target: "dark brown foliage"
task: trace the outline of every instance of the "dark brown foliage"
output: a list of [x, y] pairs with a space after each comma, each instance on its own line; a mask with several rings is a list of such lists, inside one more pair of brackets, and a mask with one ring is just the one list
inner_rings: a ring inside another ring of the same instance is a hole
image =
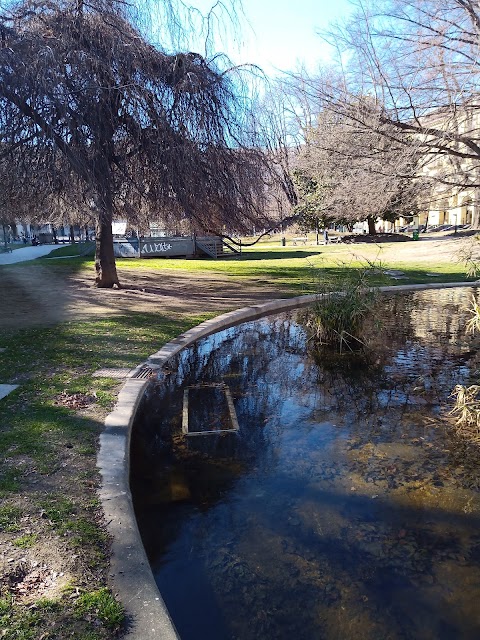
[[113, 252], [111, 220], [118, 215], [136, 224], [151, 215], [170, 221], [188, 220], [196, 227], [212, 230], [244, 230], [253, 222], [262, 221], [265, 164], [258, 137], [247, 124], [247, 101], [236, 82], [237, 75], [224, 72], [195, 52], [168, 54], [150, 44], [135, 26], [133, 9], [129, 4], [96, 0], [87, 3], [79, 0], [61, 2], [28, 0], [16, 4], [0, 16], [2, 43], [0, 51], [0, 157], [16, 166], [24, 166], [22, 184], [36, 184], [40, 193], [57, 196], [94, 213], [97, 223], [97, 284], [104, 287], [118, 284]]

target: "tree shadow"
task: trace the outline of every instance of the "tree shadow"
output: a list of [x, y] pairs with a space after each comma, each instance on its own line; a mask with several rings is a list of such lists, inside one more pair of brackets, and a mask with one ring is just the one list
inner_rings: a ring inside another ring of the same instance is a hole
[[317, 251], [313, 251], [307, 248], [303, 249], [300, 248], [296, 249], [286, 249], [280, 247], [278, 251], [273, 250], [261, 251], [246, 251], [239, 255], [237, 255], [229, 259], [236, 261], [247, 261], [284, 260], [299, 258], [320, 257], [322, 252], [318, 250]]

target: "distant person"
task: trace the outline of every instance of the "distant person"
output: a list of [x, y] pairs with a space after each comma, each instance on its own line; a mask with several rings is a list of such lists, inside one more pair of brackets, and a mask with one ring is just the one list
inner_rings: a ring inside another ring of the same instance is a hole
[[329, 229], [325, 228], [323, 233], [324, 239], [324, 244], [328, 245], [327, 244], [329, 243], [329, 239], [328, 230]]
[[22, 241], [25, 246], [27, 243], [27, 238], [24, 233], [23, 235], [22, 233]]

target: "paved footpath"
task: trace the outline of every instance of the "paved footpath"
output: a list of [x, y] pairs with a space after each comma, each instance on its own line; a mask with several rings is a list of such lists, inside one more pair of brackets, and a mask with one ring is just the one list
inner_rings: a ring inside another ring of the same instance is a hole
[[7, 253], [0, 252], [0, 265], [5, 265], [28, 261], [47, 255], [60, 246], [52, 244], [52, 245], [29, 246], [16, 249], [11, 252]]

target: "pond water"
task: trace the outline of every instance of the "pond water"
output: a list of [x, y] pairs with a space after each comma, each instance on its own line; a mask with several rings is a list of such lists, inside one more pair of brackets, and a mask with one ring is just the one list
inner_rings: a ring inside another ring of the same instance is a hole
[[[177, 356], [149, 387], [138, 412], [132, 438], [132, 491], [139, 527], [157, 583], [182, 640], [383, 639], [455, 639], [480, 637], [480, 502], [477, 448], [452, 437], [452, 423], [446, 418], [454, 385], [468, 382], [479, 367], [479, 340], [465, 334], [465, 314], [473, 289], [453, 289], [387, 297], [369, 327], [370, 345], [365, 356], [313, 351], [298, 314], [284, 314], [241, 325], [203, 339]], [[213, 434], [183, 435], [187, 421], [187, 430], [227, 431]]]

